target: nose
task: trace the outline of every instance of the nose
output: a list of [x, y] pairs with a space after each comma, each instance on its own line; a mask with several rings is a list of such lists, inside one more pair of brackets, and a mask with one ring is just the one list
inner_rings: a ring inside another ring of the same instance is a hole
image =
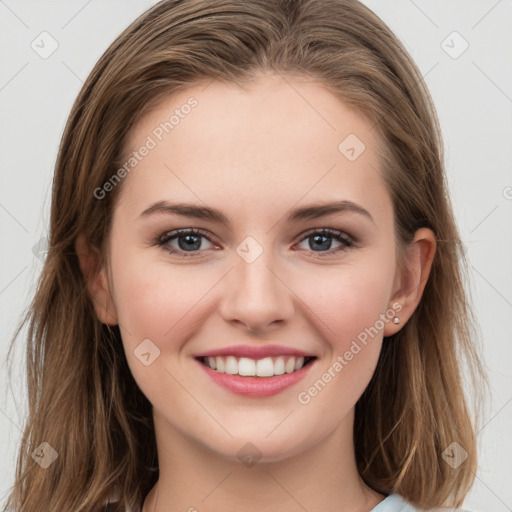
[[244, 329], [250, 333], [257, 333], [261, 335], [280, 327], [289, 322], [294, 313], [294, 294], [287, 281], [285, 274], [272, 255], [270, 250], [265, 250], [253, 261], [247, 260], [237, 254], [234, 258], [234, 267], [227, 275], [223, 282], [222, 297], [219, 309], [222, 316], [226, 322]]

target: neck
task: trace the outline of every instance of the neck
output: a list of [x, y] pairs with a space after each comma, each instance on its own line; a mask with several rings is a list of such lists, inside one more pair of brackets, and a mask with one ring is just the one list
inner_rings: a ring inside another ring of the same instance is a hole
[[284, 510], [336, 512], [368, 512], [385, 497], [372, 490], [364, 484], [357, 471], [352, 437], [353, 411], [333, 433], [309, 449], [277, 461], [267, 462], [262, 459], [252, 466], [242, 464], [238, 459], [230, 459], [200, 444], [172, 428], [164, 418], [154, 411], [155, 428], [158, 450], [159, 467], [158, 498], [156, 502], [156, 487], [147, 495], [142, 512], [172, 512], [183, 511], [196, 512], [233, 511], [258, 512], [265, 510]]

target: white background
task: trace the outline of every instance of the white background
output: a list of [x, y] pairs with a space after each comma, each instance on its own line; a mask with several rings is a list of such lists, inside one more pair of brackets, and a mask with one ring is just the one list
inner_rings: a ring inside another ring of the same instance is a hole
[[[512, 511], [512, 370], [512, 34], [512, 0], [365, 0], [367, 4], [395, 31], [421, 69], [438, 109], [446, 147], [447, 172], [458, 223], [471, 265], [473, 302], [481, 326], [483, 353], [490, 379], [491, 395], [487, 403], [485, 420], [478, 436], [481, 457], [475, 485], [465, 503], [464, 509], [485, 512]], [[155, 2], [147, 0], [102, 1], [98, 0], [42, 1], [0, 0], [0, 170], [0, 301], [1, 321], [0, 354], [2, 385], [0, 397], [0, 506], [12, 483], [17, 445], [26, 408], [23, 367], [23, 336], [17, 344], [13, 378], [9, 381], [4, 361], [12, 333], [31, 297], [42, 263], [33, 253], [33, 247], [46, 235], [53, 168], [61, 135], [73, 101], [92, 67], [113, 39], [137, 16]], [[30, 47], [45, 30], [59, 43], [57, 50], [44, 60]], [[454, 58], [465, 46], [469, 45], [466, 51]]]

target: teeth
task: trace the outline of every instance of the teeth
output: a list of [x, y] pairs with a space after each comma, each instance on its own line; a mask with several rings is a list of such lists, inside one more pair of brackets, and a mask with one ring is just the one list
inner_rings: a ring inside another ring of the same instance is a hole
[[305, 361], [304, 357], [285, 356], [269, 357], [257, 360], [245, 357], [237, 358], [233, 356], [218, 356], [214, 357], [204, 357], [202, 362], [212, 369], [219, 372], [233, 375], [267, 377], [289, 373], [300, 370], [304, 365]]
[[280, 356], [279, 355], [274, 362], [274, 374], [277, 375], [281, 375], [285, 373], [285, 365], [284, 358]]
[[[256, 362], [256, 375], [260, 377], [268, 377], [274, 375], [274, 364], [271, 357], [267, 357]], [[243, 360], [240, 360], [240, 364], [241, 362]]]
[[238, 368], [238, 363], [236, 358], [232, 356], [227, 356], [225, 364], [224, 373], [231, 374], [235, 374], [239, 373]]
[[285, 372], [287, 373], [291, 373], [294, 371], [295, 367], [295, 358], [291, 358], [289, 359], [288, 359], [285, 365]]
[[254, 360], [247, 358], [241, 358], [238, 362], [238, 371], [237, 373], [242, 376], [255, 376], [256, 374], [256, 363]]

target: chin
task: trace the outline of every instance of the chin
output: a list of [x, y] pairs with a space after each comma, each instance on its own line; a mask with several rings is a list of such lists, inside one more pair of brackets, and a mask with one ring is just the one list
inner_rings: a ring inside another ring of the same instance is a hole
[[224, 438], [222, 443], [211, 448], [220, 456], [233, 461], [239, 461], [249, 467], [255, 464], [279, 462], [288, 459], [308, 450], [315, 444], [315, 440], [302, 429], [300, 438], [295, 434], [284, 428], [280, 431], [282, 424], [274, 430], [267, 428], [256, 428], [252, 425], [238, 430], [232, 427], [230, 431], [234, 437], [228, 440]]

